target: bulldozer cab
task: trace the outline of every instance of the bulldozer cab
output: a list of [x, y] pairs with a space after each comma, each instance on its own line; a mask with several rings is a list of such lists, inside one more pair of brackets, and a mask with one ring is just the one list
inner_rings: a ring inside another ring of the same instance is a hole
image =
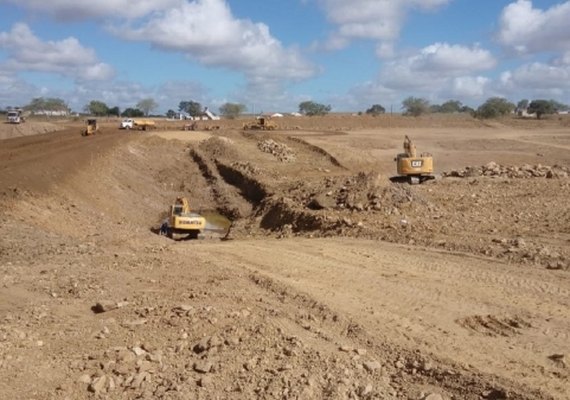
[[83, 133], [84, 136], [87, 136], [95, 134], [98, 130], [98, 126], [97, 121], [96, 119], [89, 119], [86, 121], [87, 125]]

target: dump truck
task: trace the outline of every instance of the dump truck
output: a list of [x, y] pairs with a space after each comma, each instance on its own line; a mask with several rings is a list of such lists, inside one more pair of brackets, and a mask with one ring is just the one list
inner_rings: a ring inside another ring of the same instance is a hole
[[170, 206], [168, 217], [163, 223], [161, 229], [169, 238], [174, 239], [178, 238], [182, 236], [189, 239], [196, 239], [203, 232], [206, 227], [206, 219], [201, 215], [191, 211], [188, 199], [184, 197], [177, 197], [173, 205]]
[[148, 130], [155, 128], [156, 125], [154, 120], [148, 119], [132, 119], [128, 118], [130, 119], [125, 119], [121, 122], [120, 129], [124, 129], [129, 130], [131, 129]]
[[433, 156], [429, 153], [422, 153], [418, 155], [415, 145], [410, 138], [406, 134], [403, 146], [404, 148], [404, 153], [399, 153], [394, 160], [396, 162], [397, 174], [399, 175], [389, 178], [393, 182], [407, 182], [411, 184], [419, 184], [435, 178], [433, 174]]
[[84, 136], [88, 136], [96, 134], [99, 130], [99, 127], [96, 119], [88, 119], [86, 122], [86, 126], [83, 131], [82, 134]]
[[22, 114], [22, 110], [18, 109], [12, 109], [14, 110], [9, 110], [7, 113], [7, 122], [11, 124], [19, 124], [26, 121]]
[[246, 123], [243, 124], [243, 130], [273, 130], [277, 129], [277, 124], [274, 122], [268, 117], [257, 117], [255, 121], [254, 122]]

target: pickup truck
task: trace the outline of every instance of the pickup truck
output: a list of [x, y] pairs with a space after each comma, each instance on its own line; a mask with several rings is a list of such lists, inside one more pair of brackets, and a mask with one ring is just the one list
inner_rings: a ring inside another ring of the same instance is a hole
[[144, 130], [151, 129], [155, 127], [155, 123], [153, 120], [147, 119], [124, 119], [121, 123], [120, 128], [129, 130], [130, 129], [137, 129]]

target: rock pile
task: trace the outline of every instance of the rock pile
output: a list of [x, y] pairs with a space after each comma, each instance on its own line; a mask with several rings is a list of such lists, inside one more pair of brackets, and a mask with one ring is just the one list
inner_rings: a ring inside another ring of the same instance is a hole
[[545, 166], [540, 164], [536, 165], [523, 164], [522, 166], [507, 166], [498, 164], [494, 162], [489, 162], [488, 164], [479, 167], [469, 166], [462, 170], [454, 170], [441, 174], [445, 177], [461, 177], [459, 178], [484, 176], [493, 177], [516, 178], [568, 178], [570, 170], [569, 168], [557, 165], [553, 166]]
[[279, 143], [271, 139], [267, 139], [262, 141], [258, 142], [258, 148], [263, 152], [271, 154], [276, 157], [279, 161], [284, 162], [295, 162], [296, 158], [294, 151], [289, 147], [283, 143]]

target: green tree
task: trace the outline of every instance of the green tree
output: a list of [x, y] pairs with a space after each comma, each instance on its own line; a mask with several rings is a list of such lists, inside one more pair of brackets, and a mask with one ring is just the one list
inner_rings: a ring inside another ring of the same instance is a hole
[[517, 104], [517, 105], [516, 109], [520, 111], [526, 110], [528, 108], [529, 104], [529, 100], [527, 99], [521, 99]]
[[166, 114], [167, 118], [172, 119], [176, 118], [177, 113], [174, 110], [170, 109], [169, 109]]
[[570, 110], [570, 106], [567, 105], [559, 102], [555, 100], [549, 100], [549, 101], [552, 105], [554, 108], [556, 112], [561, 111], [566, 111]]
[[246, 110], [246, 106], [240, 103], [230, 103], [228, 102], [219, 107], [219, 110], [220, 114], [228, 118], [233, 119], [237, 117], [241, 114]]
[[440, 112], [443, 113], [458, 113], [460, 112], [462, 107], [462, 103], [460, 101], [454, 100], [449, 100], [445, 102], [440, 106]]
[[460, 112], [463, 113], [468, 113], [472, 115], [475, 115], [476, 111], [472, 108], [468, 106], [465, 105], [461, 107]]
[[116, 116], [119, 117], [120, 115], [120, 110], [118, 106], [117, 106], [110, 108], [108, 111], [108, 115]]
[[320, 116], [328, 114], [332, 108], [330, 105], [325, 105], [311, 101], [306, 101], [299, 104], [299, 113], [309, 116]]
[[201, 104], [192, 100], [188, 101], [181, 101], [178, 108], [180, 112], [184, 112], [188, 114], [193, 117], [197, 117], [201, 115], [203, 112], [203, 108]]
[[131, 118], [143, 117], [145, 115], [144, 112], [136, 108], [126, 108], [121, 115], [122, 117]]
[[480, 118], [494, 118], [505, 115], [511, 112], [515, 109], [515, 105], [504, 98], [497, 97], [493, 97], [488, 99], [478, 108], [476, 112], [476, 116]]
[[142, 111], [143, 111], [144, 115], [147, 116], [158, 107], [158, 105], [154, 99], [150, 98], [147, 98], [142, 100], [137, 103], [136, 108]]
[[430, 105], [428, 100], [421, 98], [416, 98], [411, 96], [405, 99], [402, 103], [402, 107], [405, 111], [405, 114], [415, 116], [419, 116], [430, 111]]
[[540, 100], [533, 100], [529, 105], [527, 111], [531, 114], [536, 113], [537, 119], [541, 119], [543, 115], [548, 114], [553, 114], [557, 111], [552, 101], [539, 99]]
[[370, 108], [366, 110], [366, 114], [369, 114], [375, 116], [382, 114], [384, 114], [386, 110], [385, 109], [382, 105], [376, 104], [375, 104], [370, 107]]
[[105, 116], [109, 114], [109, 108], [104, 102], [96, 100], [92, 100], [90, 103], [85, 106], [84, 110], [90, 114], [92, 115], [99, 116]]
[[25, 110], [33, 112], [44, 111], [69, 111], [69, 108], [65, 101], [59, 98], [48, 98], [40, 97], [38, 98], [34, 98], [29, 104], [24, 107]]

